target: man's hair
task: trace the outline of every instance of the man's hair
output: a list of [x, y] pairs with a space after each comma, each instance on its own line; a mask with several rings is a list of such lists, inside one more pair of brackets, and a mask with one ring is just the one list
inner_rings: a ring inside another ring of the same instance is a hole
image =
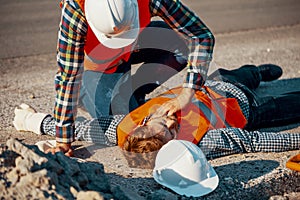
[[124, 144], [123, 149], [123, 153], [130, 167], [147, 168], [152, 168], [154, 167], [155, 159], [156, 156], [158, 151], [163, 145], [167, 143], [167, 141], [164, 137], [163, 134], [157, 133], [153, 133], [151, 128], [148, 126], [142, 126], [136, 128], [131, 135], [128, 136]]
[[151, 129], [147, 126], [142, 126], [135, 129], [132, 134], [128, 136], [124, 144], [124, 150], [132, 152], [141, 153], [146, 153], [159, 150], [166, 142], [164, 136], [163, 138], [162, 134], [157, 133], [153, 133]]

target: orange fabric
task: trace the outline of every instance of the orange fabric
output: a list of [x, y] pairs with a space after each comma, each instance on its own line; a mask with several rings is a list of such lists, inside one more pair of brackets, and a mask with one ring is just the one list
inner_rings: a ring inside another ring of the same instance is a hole
[[286, 167], [293, 170], [300, 172], [300, 153], [296, 155], [289, 159], [286, 164]]
[[82, 10], [84, 10], [84, 8], [85, 0], [76, 0], [76, 1]]
[[[227, 127], [221, 115], [225, 115], [225, 120], [230, 127], [244, 128], [247, 122], [240, 108], [236, 99], [223, 97], [214, 92], [210, 89], [206, 87], [206, 90], [214, 101], [214, 103], [207, 95], [200, 91], [197, 91], [194, 96], [194, 99], [205, 105], [213, 114], [216, 118], [214, 124], [208, 119], [203, 110], [201, 110], [197, 104], [192, 102], [184, 109], [177, 113], [176, 113], [180, 127], [177, 139], [186, 140], [198, 144], [208, 130]], [[182, 88], [175, 88], [157, 97], [150, 100], [126, 116], [117, 127], [118, 145], [122, 147], [126, 139], [144, 118], [145, 117], [153, 113], [158, 109], [160, 105], [169, 100], [168, 95], [178, 95]]]
[[215, 92], [209, 88], [207, 87], [204, 88], [209, 92], [209, 93], [212, 98], [215, 99], [218, 104], [221, 108], [225, 116], [226, 121], [233, 127], [244, 127], [247, 120], [245, 118], [240, 108], [236, 99], [234, 98], [227, 98], [220, 95]]
[[[85, 0], [75, 0], [78, 4], [81, 9], [84, 10], [84, 4]], [[64, 3], [64, 0], [61, 0], [59, 4], [60, 8], [62, 8]]]
[[[88, 25], [88, 28], [85, 46], [85, 52], [88, 56], [94, 60], [107, 61], [103, 63], [94, 63], [90, 60], [84, 62], [84, 66], [86, 70], [99, 71], [107, 73], [114, 73], [117, 69], [119, 61], [128, 61], [132, 52], [134, 43], [123, 48], [117, 49], [113, 49], [106, 47], [100, 43], [93, 32]], [[151, 15], [149, 8], [149, 0], [138, 0], [139, 14], [140, 32], [144, 28], [150, 23]], [[76, 0], [76, 1], [84, 11], [84, 6], [85, 0]]]

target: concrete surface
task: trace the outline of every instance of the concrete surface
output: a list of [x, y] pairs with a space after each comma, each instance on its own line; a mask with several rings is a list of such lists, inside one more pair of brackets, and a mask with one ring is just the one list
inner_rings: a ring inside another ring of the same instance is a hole
[[[0, 23], [1, 27], [0, 32], [0, 58], [11, 58], [21, 56], [37, 55], [47, 53], [51, 53], [55, 51], [58, 26], [60, 15], [59, 1], [21, 0], [0, 0]], [[190, 6], [206, 23], [210, 27], [214, 33], [234, 32], [244, 30], [251, 30], [261, 28], [284, 26], [298, 24], [300, 21], [300, 0], [253, 0], [249, 1], [239, 0], [220, 0], [200, 1], [184, 0], [183, 2]]]

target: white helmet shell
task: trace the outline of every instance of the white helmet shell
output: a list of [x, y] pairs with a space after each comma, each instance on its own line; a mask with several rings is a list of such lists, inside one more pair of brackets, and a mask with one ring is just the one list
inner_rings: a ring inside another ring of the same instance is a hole
[[205, 156], [199, 147], [192, 143], [188, 141], [180, 140], [171, 140], [160, 149], [157, 155], [155, 162], [155, 167], [153, 170], [153, 176], [156, 182], [164, 186], [169, 188], [175, 192], [181, 195], [196, 197], [202, 196], [207, 194], [215, 190], [218, 185], [219, 181], [218, 176], [212, 166], [208, 162]]
[[131, 44], [135, 41], [138, 36], [139, 30], [139, 22], [138, 7], [137, 0], [85, 0], [85, 13], [87, 21], [93, 32], [99, 41], [101, 43], [105, 46], [113, 49], [120, 48], [127, 46]]

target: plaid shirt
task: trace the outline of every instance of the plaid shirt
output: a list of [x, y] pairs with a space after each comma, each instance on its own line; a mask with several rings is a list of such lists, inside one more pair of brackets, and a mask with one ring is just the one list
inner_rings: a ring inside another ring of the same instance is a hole
[[[231, 128], [226, 128], [210, 130], [207, 132], [198, 145], [207, 157], [209, 159], [211, 159], [219, 157], [238, 153], [257, 152], [279, 152], [300, 149], [300, 133], [283, 133], [271, 132], [249, 131], [242, 129], [229, 127]], [[113, 116], [107, 116], [96, 119], [77, 121], [75, 133], [77, 139], [90, 142], [112, 146], [117, 145], [117, 135], [116, 130], [118, 125], [124, 117], [124, 115], [117, 115]], [[241, 90], [229, 83], [212, 81], [207, 80], [205, 85], [208, 86], [218, 93], [226, 93], [226, 96], [236, 98], [244, 114], [247, 118], [249, 114], [249, 107], [247, 98]], [[51, 135], [55, 136], [55, 121], [50, 115], [42, 122], [42, 132]]]
[[[84, 47], [87, 30], [87, 22], [83, 12], [74, 0], [65, 0], [63, 5], [61, 21], [59, 29], [57, 52], [58, 71], [55, 78], [56, 94], [56, 99], [54, 111], [54, 117], [56, 121], [56, 139], [58, 142], [71, 143], [74, 139], [74, 120], [76, 116], [80, 85], [83, 71]], [[175, 30], [180, 33], [183, 37], [187, 39], [190, 52], [188, 56], [188, 69], [186, 78], [183, 87], [198, 89], [204, 84], [209, 64], [212, 58], [214, 39], [212, 33], [199, 18], [178, 0], [150, 0], [150, 11], [153, 16], [159, 16]]]

